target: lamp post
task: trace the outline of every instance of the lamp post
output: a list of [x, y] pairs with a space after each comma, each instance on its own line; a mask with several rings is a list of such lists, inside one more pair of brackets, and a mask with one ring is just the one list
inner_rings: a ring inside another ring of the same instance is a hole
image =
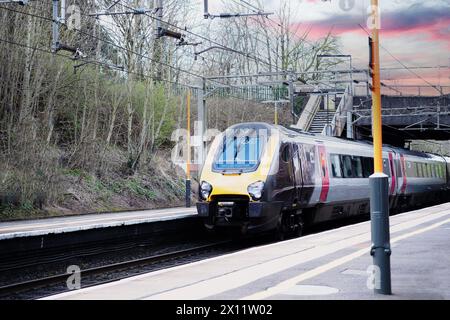
[[371, 67], [373, 75], [372, 92], [372, 129], [374, 152], [374, 163], [375, 173], [370, 176], [370, 201], [371, 233], [372, 245], [370, 253], [373, 258], [373, 264], [375, 272], [375, 284], [374, 289], [375, 293], [390, 295], [391, 289], [390, 254], [391, 256], [389, 225], [389, 213], [388, 176], [383, 173], [382, 142], [381, 92], [380, 69], [379, 42], [379, 13], [378, 0], [371, 0], [372, 8], [371, 17], [373, 20], [371, 24], [372, 36], [370, 48], [371, 58]]

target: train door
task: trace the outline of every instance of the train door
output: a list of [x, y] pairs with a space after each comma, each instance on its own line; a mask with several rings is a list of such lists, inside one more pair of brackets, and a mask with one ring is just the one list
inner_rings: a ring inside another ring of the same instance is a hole
[[312, 204], [311, 199], [315, 188], [316, 172], [316, 156], [315, 145], [311, 144], [302, 144], [299, 150], [300, 154], [300, 162], [302, 169], [302, 182], [301, 199], [300, 201], [303, 207], [307, 206]]
[[293, 168], [294, 172], [295, 192], [294, 199], [297, 203], [301, 205], [303, 203], [302, 198], [303, 179], [302, 176], [302, 166], [301, 159], [300, 155], [302, 151], [301, 149], [301, 145], [295, 144], [293, 144]]
[[277, 200], [282, 201], [286, 203], [290, 203], [294, 200], [295, 184], [294, 180], [293, 159], [293, 151], [292, 144], [288, 143], [282, 143], [280, 150], [280, 155], [278, 173], [276, 176], [276, 188]]
[[393, 196], [394, 195], [396, 194], [396, 190], [397, 178], [396, 169], [393, 152], [389, 152], [388, 157], [389, 155], [389, 161], [391, 177], [391, 181], [389, 194]]

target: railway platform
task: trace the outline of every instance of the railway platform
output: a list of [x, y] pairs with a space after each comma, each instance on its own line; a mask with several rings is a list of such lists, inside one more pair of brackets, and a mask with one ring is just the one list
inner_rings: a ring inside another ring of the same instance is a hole
[[91, 230], [125, 226], [129, 226], [148, 223], [166, 221], [193, 217], [197, 214], [195, 207], [190, 208], [175, 208], [146, 210], [123, 212], [95, 214], [89, 214], [72, 216], [37, 219], [6, 222], [0, 222], [0, 241], [9, 239], [31, 237]]
[[68, 299], [73, 300], [88, 299], [163, 300], [167, 299], [198, 300], [204, 299], [223, 300], [332, 299], [342, 300], [351, 299], [450, 299], [450, 208], [450, 202], [432, 207], [400, 214], [390, 217], [392, 254], [391, 258], [392, 284], [393, 295], [375, 295], [372, 287], [371, 270], [372, 258], [369, 254], [371, 242], [370, 221], [347, 226], [282, 242], [252, 248], [226, 255], [133, 277], [103, 285], [73, 291], [49, 297], [45, 299]]

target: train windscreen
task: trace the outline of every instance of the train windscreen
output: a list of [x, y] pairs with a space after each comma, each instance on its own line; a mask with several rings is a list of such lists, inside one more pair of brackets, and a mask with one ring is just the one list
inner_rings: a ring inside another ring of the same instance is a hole
[[263, 129], [234, 129], [226, 132], [218, 152], [216, 155], [213, 166], [213, 170], [218, 171], [228, 171], [249, 172], [254, 171], [258, 168], [261, 156], [267, 141], [267, 131]]

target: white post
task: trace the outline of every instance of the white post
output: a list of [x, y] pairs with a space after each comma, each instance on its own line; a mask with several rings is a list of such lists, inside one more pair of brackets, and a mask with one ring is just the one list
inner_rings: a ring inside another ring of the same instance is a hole
[[66, 22], [66, 0], [61, 0], [61, 10], [60, 19], [60, 23], [65, 24]]

